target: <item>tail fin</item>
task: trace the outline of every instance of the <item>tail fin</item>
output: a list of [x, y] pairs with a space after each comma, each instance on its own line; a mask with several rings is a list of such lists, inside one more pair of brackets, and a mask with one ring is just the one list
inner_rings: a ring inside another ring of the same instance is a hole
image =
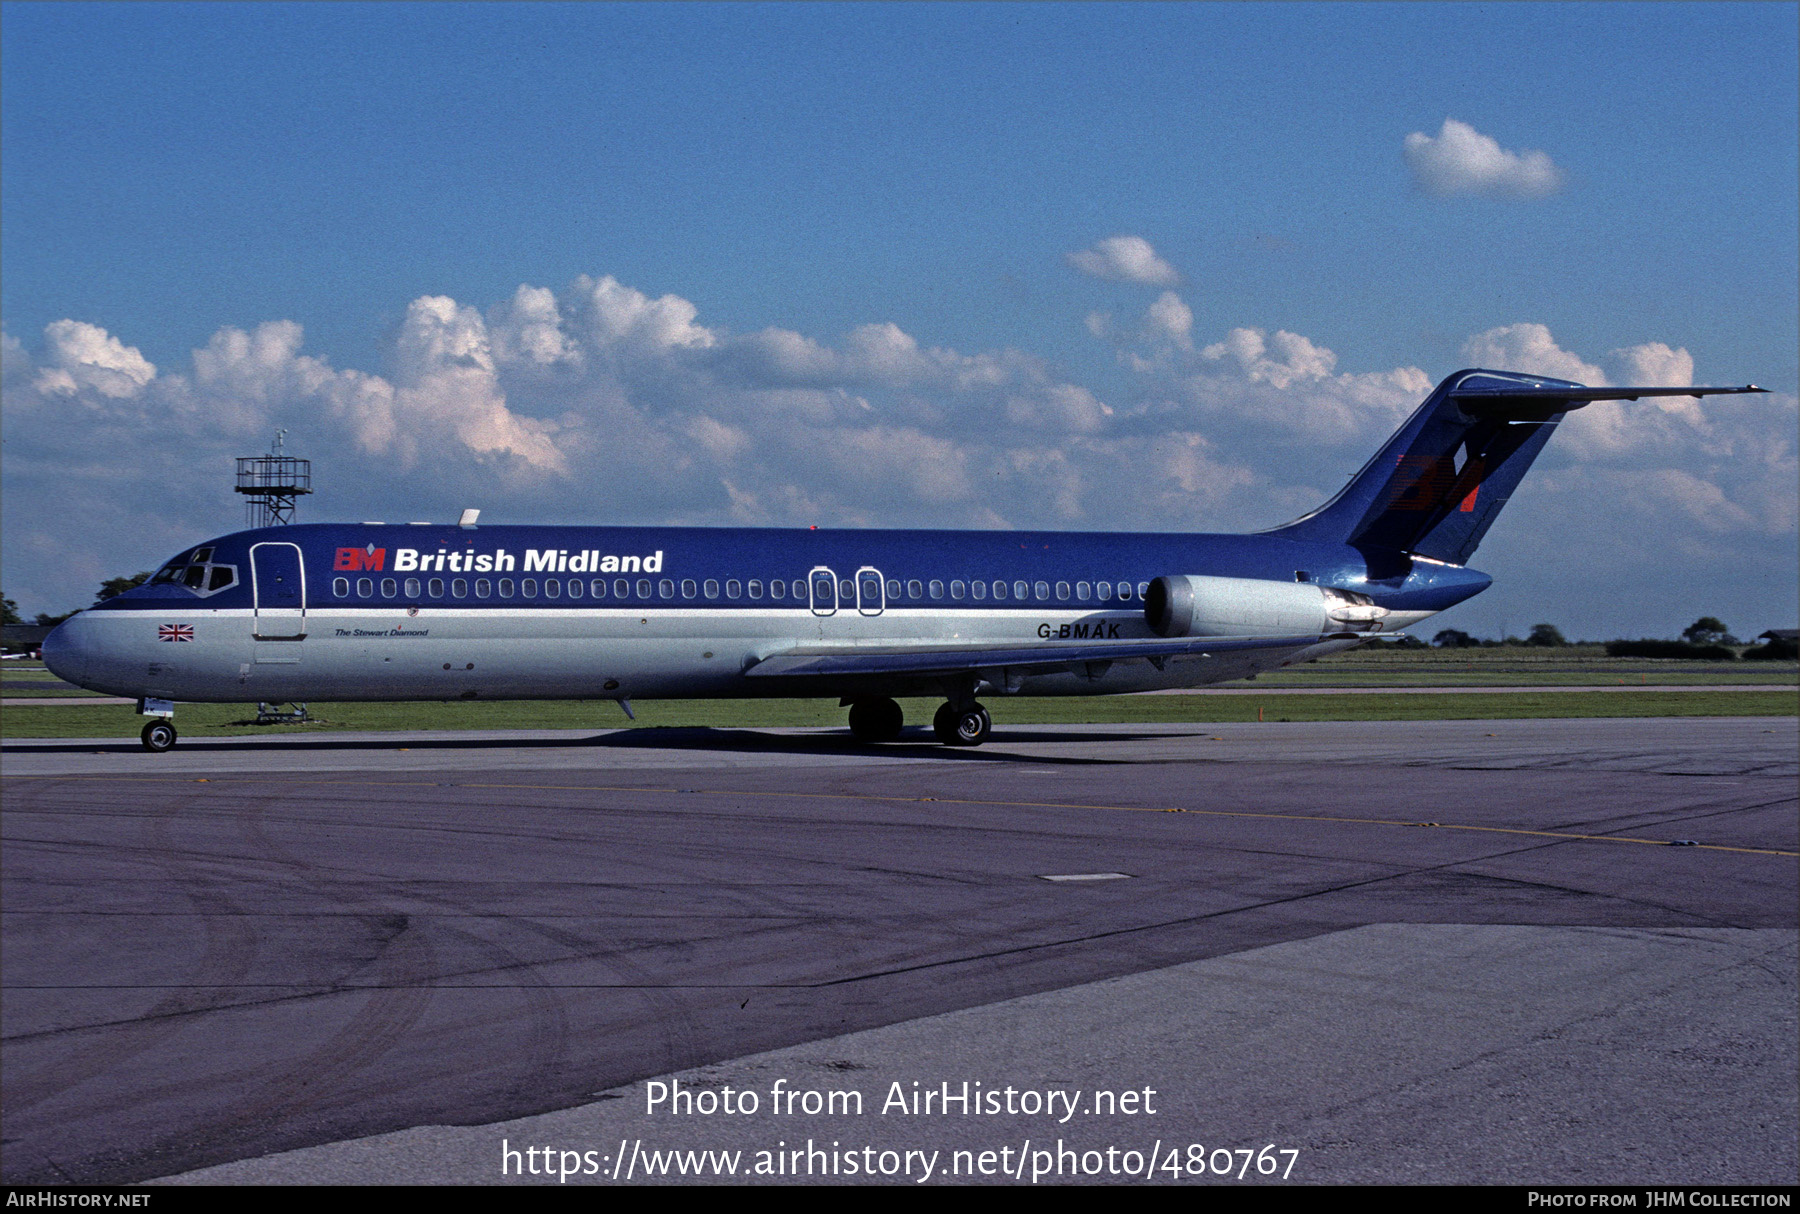
[[1268, 533], [1290, 539], [1344, 543], [1360, 548], [1406, 553], [1457, 565], [1464, 565], [1565, 414], [1596, 400], [1634, 400], [1644, 396], [1693, 396], [1764, 391], [1753, 386], [1727, 388], [1653, 387], [1590, 388], [1568, 381], [1480, 369], [1460, 371], [1445, 379], [1368, 464], [1330, 502], [1300, 519]]

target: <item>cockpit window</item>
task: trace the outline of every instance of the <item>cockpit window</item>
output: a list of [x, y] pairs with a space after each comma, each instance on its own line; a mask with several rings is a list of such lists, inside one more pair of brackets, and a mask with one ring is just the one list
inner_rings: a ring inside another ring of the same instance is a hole
[[150, 580], [152, 584], [178, 583], [204, 596], [231, 587], [237, 583], [237, 570], [235, 565], [212, 562], [216, 548], [209, 546], [196, 549], [169, 562]]

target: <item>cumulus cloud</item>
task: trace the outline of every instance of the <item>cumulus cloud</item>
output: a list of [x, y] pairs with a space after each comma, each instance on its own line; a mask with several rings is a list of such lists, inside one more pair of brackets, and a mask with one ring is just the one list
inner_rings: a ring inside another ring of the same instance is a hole
[[1591, 386], [1601, 386], [1607, 383], [1604, 373], [1597, 367], [1562, 349], [1554, 340], [1547, 326], [1536, 323], [1521, 323], [1491, 329], [1467, 339], [1463, 347], [1463, 357], [1473, 366], [1565, 379]]
[[1549, 195], [1562, 188], [1563, 173], [1544, 152], [1529, 150], [1519, 154], [1502, 148], [1497, 141], [1460, 121], [1447, 117], [1436, 137], [1415, 131], [1404, 138], [1404, 154], [1419, 189], [1434, 195], [1481, 194], [1502, 197], [1527, 198]]
[[[1132, 324], [1094, 316], [1089, 330], [1116, 355], [1120, 374], [1105, 394], [1025, 350], [934, 347], [880, 318], [831, 336], [774, 327], [736, 334], [678, 295], [645, 293], [608, 276], [582, 277], [559, 290], [526, 284], [487, 308], [431, 294], [414, 300], [389, 338], [383, 375], [336, 366], [306, 351], [302, 328], [285, 319], [219, 329], [180, 367], [155, 367], [122, 336], [73, 319], [56, 322], [32, 346], [4, 334], [7, 592], [36, 610], [75, 606], [101, 577], [136, 570], [199, 538], [234, 529], [241, 506], [230, 491], [231, 457], [258, 451], [276, 426], [288, 428], [290, 449], [314, 458], [317, 495], [301, 507], [304, 518], [449, 518], [473, 504], [491, 521], [1243, 530], [1276, 525], [1323, 502], [1432, 388], [1420, 367], [1362, 368], [1315, 336], [1249, 324], [1198, 334], [1192, 310], [1174, 290], [1164, 290]], [[1594, 528], [1593, 544], [1642, 543], [1646, 516], [1668, 532], [1658, 544], [1724, 549], [1795, 529], [1794, 403], [1760, 398], [1756, 408], [1647, 402], [1574, 411], [1533, 480], [1564, 515], [1607, 519], [1632, 502], [1630, 537]], [[1588, 359], [1561, 347], [1545, 325], [1521, 322], [1469, 337], [1468, 361], [1591, 382], [1688, 383], [1695, 363], [1685, 348], [1650, 340]]]
[[71, 398], [87, 388], [102, 397], [116, 399], [135, 397], [155, 377], [156, 369], [135, 347], [129, 347], [97, 326], [65, 318], [46, 327], [44, 364], [37, 377], [38, 391]]
[[1096, 278], [1155, 286], [1171, 286], [1179, 284], [1180, 276], [1172, 266], [1157, 255], [1149, 242], [1139, 236], [1121, 235], [1102, 239], [1091, 249], [1066, 255], [1068, 263], [1081, 272]]

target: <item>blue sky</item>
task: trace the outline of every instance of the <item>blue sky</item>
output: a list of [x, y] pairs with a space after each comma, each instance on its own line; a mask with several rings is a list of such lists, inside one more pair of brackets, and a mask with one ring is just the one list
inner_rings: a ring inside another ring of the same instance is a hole
[[[1501, 582], [1445, 623], [1487, 632], [1554, 619], [1572, 634], [1670, 633], [1704, 612], [1750, 632], [1794, 623], [1796, 564], [1797, 10], [1794, 5], [8, 5], [0, 6], [0, 284], [6, 340], [3, 585], [29, 611], [77, 606], [96, 583], [236, 524], [227, 457], [257, 450], [277, 423], [316, 461], [321, 490], [305, 517], [429, 517], [478, 503], [495, 519], [1242, 529], [1282, 522], [1336, 488], [1432, 381], [1483, 353], [1531, 370], [1763, 383], [1778, 399], [1572, 420], [1474, 561]], [[1140, 241], [1160, 269], [1106, 273], [1102, 240]]]

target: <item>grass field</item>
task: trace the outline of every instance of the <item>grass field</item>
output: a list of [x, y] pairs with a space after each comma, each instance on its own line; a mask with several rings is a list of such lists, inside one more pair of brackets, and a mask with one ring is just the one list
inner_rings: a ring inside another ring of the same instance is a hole
[[[1222, 697], [1175, 695], [1056, 698], [991, 697], [985, 700], [998, 726], [1061, 723], [1212, 723], [1257, 721], [1314, 721], [1676, 716], [1791, 716], [1800, 713], [1800, 664], [1666, 661], [1609, 658], [1598, 645], [1552, 649], [1355, 651], [1229, 687], [1254, 689], [1263, 694]], [[248, 705], [180, 705], [175, 722], [184, 737], [351, 730], [675, 727], [844, 727], [846, 715], [835, 700], [634, 700], [637, 721], [629, 722], [611, 701], [519, 701], [379, 704], [313, 703], [309, 724], [256, 726]], [[78, 702], [52, 706], [23, 706], [0, 700], [0, 737], [135, 737], [145, 721], [127, 706], [77, 703], [92, 694], [64, 686], [39, 665], [19, 662], [0, 670], [7, 698], [53, 696]], [[1612, 688], [1590, 692], [1455, 694], [1318, 694], [1327, 688], [1544, 686]], [[901, 702], [909, 725], [928, 725], [939, 700], [914, 699]], [[1658, 687], [1789, 684], [1795, 690], [1658, 691]], [[1283, 689], [1314, 694], [1283, 695]]]
[[[1192, 723], [1255, 722], [1260, 708], [1264, 721], [1397, 720], [1687, 716], [1791, 716], [1800, 713], [1800, 695], [1786, 691], [1646, 692], [1460, 694], [1203, 696], [997, 697], [986, 700], [998, 728], [1019, 724]], [[180, 705], [175, 722], [186, 737], [351, 730], [711, 727], [844, 727], [846, 714], [833, 700], [673, 700], [634, 702], [637, 720], [630, 723], [612, 702], [528, 701], [376, 704], [316, 702], [309, 707], [316, 722], [300, 725], [254, 726], [247, 705]], [[135, 737], [145, 721], [127, 705], [8, 707], [0, 715], [0, 737]], [[940, 701], [910, 698], [901, 702], [908, 724], [928, 724]]]

